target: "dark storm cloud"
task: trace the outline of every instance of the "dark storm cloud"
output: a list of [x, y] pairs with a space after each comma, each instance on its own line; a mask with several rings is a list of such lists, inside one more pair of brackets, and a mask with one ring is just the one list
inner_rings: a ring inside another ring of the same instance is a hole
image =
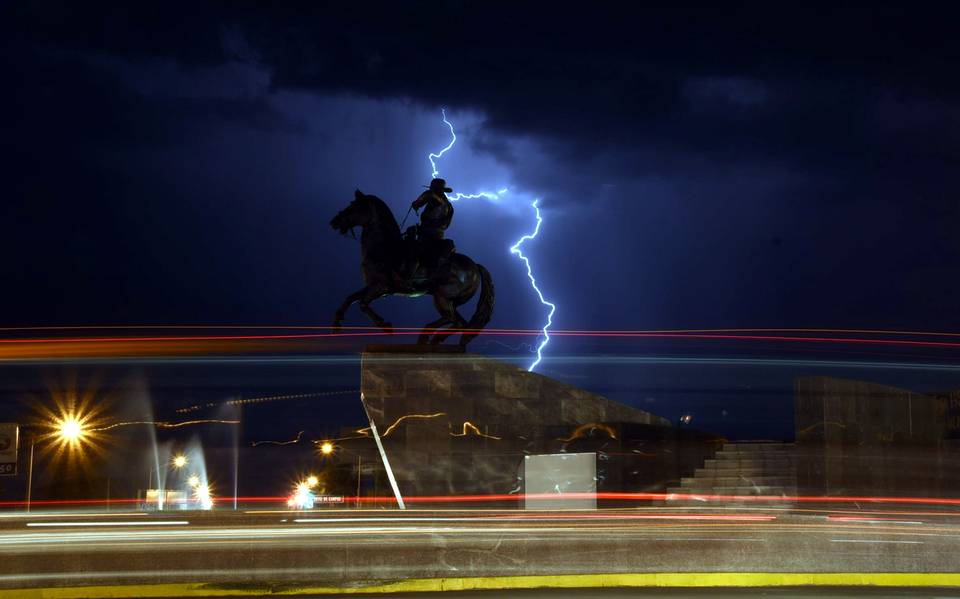
[[543, 4], [519, 3], [495, 12], [489, 5], [451, 3], [411, 10], [409, 3], [356, 11], [346, 17], [328, 6], [306, 15], [294, 10], [247, 22], [242, 28], [256, 53], [272, 71], [275, 85], [323, 89], [348, 89], [374, 95], [403, 95], [434, 104], [474, 106], [489, 116], [488, 124], [503, 131], [559, 138], [587, 148], [617, 144], [630, 147], [642, 143], [680, 152], [696, 152], [717, 160], [756, 159], [864, 165], [876, 157], [868, 144], [876, 140], [877, 104], [882, 98], [955, 100], [956, 82], [948, 75], [959, 53], [948, 15], [905, 10], [903, 5], [826, 5], [787, 9], [767, 4], [731, 5], [710, 4], [663, 9], [594, 6], [569, 14]]
[[[484, 121], [467, 143], [511, 166], [516, 184], [545, 196], [544, 207], [568, 218], [550, 220], [539, 249], [546, 288], [564, 299], [559, 318], [563, 326], [627, 327], [672, 324], [920, 324], [922, 312], [943, 328], [960, 324], [953, 311], [960, 247], [952, 231], [958, 215], [954, 174], [960, 155], [956, 20], [936, 7], [895, 4], [687, 4], [669, 8], [583, 5], [571, 10], [555, 3], [349, 3], [261, 5], [19, 4], [5, 7], [4, 64], [13, 91], [0, 101], [11, 132], [6, 139], [14, 193], [31, 203], [6, 205], [5, 219], [61, 236], [66, 245], [28, 246], [43, 258], [38, 265], [10, 264], [22, 274], [47, 268], [82, 288], [85, 277], [104, 278], [136, 297], [197, 286], [211, 289], [298, 259], [290, 239], [248, 257], [248, 229], [211, 235], [224, 211], [249, 227], [262, 207], [248, 189], [294, 204], [307, 192], [279, 187], [277, 163], [319, 169], [313, 182], [337, 198], [352, 186], [377, 185], [376, 175], [299, 155], [289, 144], [269, 151], [256, 147], [275, 132], [304, 132], [308, 108], [282, 113], [273, 99], [289, 92], [328, 97], [344, 94], [435, 108], [473, 109]], [[175, 314], [202, 320], [280, 312], [278, 299], [300, 290], [277, 274], [259, 289], [286, 287], [269, 298], [203, 296], [204, 311], [185, 303]], [[139, 258], [116, 259], [115, 248], [148, 253], [161, 272], [137, 283], [119, 282]], [[216, 169], [231, 148], [250, 154], [233, 182]], [[380, 170], [408, 168], [407, 153], [380, 163]], [[297, 222], [301, 214], [274, 210], [274, 224]], [[13, 235], [5, 249], [22, 252], [28, 240]], [[302, 303], [291, 320], [316, 318]], [[378, 111], [370, 108], [369, 131], [379, 131]], [[13, 303], [27, 314], [33, 301], [27, 297]], [[330, 265], [331, 279], [353, 271]], [[243, 146], [249, 128], [264, 134]], [[295, 271], [306, 278], [317, 261]]]
[[[290, 4], [223, 8], [207, 4], [170, 8], [117, 5], [102, 10], [34, 5], [19, 8], [20, 34], [44, 43], [137, 59], [167, 58], [192, 67], [218, 64], [240, 57], [265, 66], [274, 87], [357, 93], [378, 97], [406, 97], [432, 105], [470, 106], [483, 112], [492, 131], [541, 137], [560, 160], [575, 161], [602, 152], [649, 149], [658, 155], [641, 163], [657, 173], [668, 167], [691, 168], [698, 160], [721, 164], [754, 161], [825, 170], [853, 170], [885, 176], [903, 160], [929, 171], [929, 160], [945, 150], [956, 161], [956, 80], [948, 75], [959, 54], [948, 16], [933, 11], [906, 11], [902, 4], [847, 4], [788, 8], [759, 4], [720, 5], [709, 3], [671, 8], [596, 6], [568, 13], [549, 3], [502, 4], [452, 3]], [[898, 131], [889, 124], [919, 102], [925, 115], [941, 115], [942, 127], [931, 118]], [[511, 159], [505, 147], [497, 154]]]

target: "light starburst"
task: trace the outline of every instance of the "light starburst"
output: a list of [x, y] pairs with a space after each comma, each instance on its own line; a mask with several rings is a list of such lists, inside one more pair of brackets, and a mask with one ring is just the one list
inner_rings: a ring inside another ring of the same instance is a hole
[[110, 402], [109, 398], [101, 393], [96, 381], [88, 383], [84, 389], [79, 387], [76, 375], [71, 374], [61, 379], [47, 381], [48, 397], [32, 397], [28, 400], [36, 413], [35, 425], [38, 430], [36, 441], [41, 455], [52, 453], [52, 463], [65, 465], [69, 470], [78, 467], [86, 468], [90, 459], [104, 452], [108, 437], [99, 429], [104, 423], [104, 414]]

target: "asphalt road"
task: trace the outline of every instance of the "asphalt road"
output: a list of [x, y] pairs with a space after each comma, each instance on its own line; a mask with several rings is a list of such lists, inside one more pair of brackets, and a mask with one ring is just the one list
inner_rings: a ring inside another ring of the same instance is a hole
[[854, 510], [793, 510], [742, 507], [716, 508], [655, 507], [624, 510], [574, 512], [364, 510], [165, 512], [0, 514], [0, 589], [185, 582], [269, 585], [364, 585], [404, 579], [635, 573], [684, 573], [739, 572], [906, 572], [960, 572], [960, 512], [924, 511], [892, 506], [867, 512]]

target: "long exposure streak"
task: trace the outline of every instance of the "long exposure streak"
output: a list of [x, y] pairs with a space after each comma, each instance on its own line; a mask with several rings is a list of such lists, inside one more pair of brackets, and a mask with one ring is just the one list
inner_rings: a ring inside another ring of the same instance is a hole
[[154, 426], [157, 428], [168, 429], [207, 424], [223, 424], [236, 425], [241, 422], [238, 420], [224, 420], [206, 419], [204, 420], [195, 420], [179, 422], [149, 421], [127, 421], [114, 423], [106, 426], [88, 429], [93, 432], [105, 431], [127, 426], [144, 425]]

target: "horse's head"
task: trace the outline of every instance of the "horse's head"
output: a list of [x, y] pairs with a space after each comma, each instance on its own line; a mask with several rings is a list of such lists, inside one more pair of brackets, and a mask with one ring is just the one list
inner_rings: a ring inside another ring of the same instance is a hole
[[339, 212], [330, 222], [331, 227], [344, 235], [355, 227], [364, 227], [370, 225], [374, 218], [374, 210], [369, 201], [368, 196], [356, 189], [354, 200], [344, 209]]

